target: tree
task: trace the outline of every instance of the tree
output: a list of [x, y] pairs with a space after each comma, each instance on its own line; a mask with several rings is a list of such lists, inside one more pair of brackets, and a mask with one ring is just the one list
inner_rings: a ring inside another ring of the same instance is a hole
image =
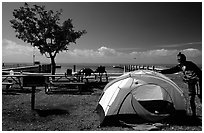
[[75, 31], [72, 23], [72, 19], [69, 19], [65, 20], [61, 25], [60, 22], [60, 15], [62, 15], [62, 9], [59, 11], [54, 12], [51, 10], [47, 11], [44, 6], [33, 5], [31, 8], [26, 2], [23, 6], [18, 9], [14, 9], [13, 14], [15, 18], [15, 19], [10, 20], [11, 26], [15, 29], [16, 35], [16, 37], [22, 40], [27, 43], [30, 43], [33, 47], [37, 47], [40, 51], [41, 54], [47, 56], [45, 57], [50, 58], [51, 62], [52, 74], [55, 74], [55, 70], [56, 66], [55, 59], [56, 55], [60, 52], [66, 51], [68, 50], [68, 46], [72, 43], [76, 43], [76, 39], [80, 38], [82, 35], [86, 33], [86, 31], [85, 30], [79, 31]]

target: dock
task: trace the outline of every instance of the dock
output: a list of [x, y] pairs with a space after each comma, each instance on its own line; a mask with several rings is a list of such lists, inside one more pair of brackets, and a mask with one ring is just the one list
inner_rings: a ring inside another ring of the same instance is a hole
[[20, 71], [24, 72], [39, 73], [50, 73], [51, 71], [51, 65], [49, 64], [41, 64], [43, 65], [38, 65], [26, 66], [11, 68], [4, 68], [3, 67], [2, 72], [7, 71], [13, 70], [15, 72], [22, 72]]
[[153, 71], [162, 70], [162, 68], [157, 67], [159, 66], [156, 66], [152, 65], [154, 66], [144, 65], [125, 65], [121, 66], [123, 65], [119, 65], [117, 66], [113, 66], [113, 68], [118, 68], [123, 70], [123, 73], [128, 72], [134, 71], [137, 70], [152, 70]]

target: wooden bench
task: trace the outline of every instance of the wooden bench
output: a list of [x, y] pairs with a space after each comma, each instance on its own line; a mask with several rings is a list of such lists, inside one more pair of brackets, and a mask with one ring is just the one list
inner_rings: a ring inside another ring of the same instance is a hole
[[51, 91], [51, 86], [73, 86], [71, 85], [76, 86], [77, 86], [77, 90], [81, 93], [83, 85], [85, 85], [85, 83], [83, 82], [73, 82], [59, 81], [51, 81], [46, 89], [45, 93], [46, 91], [46, 93], [50, 91]]
[[6, 92], [8, 92], [8, 89], [14, 84], [11, 82], [2, 82], [2, 85], [6, 85]]

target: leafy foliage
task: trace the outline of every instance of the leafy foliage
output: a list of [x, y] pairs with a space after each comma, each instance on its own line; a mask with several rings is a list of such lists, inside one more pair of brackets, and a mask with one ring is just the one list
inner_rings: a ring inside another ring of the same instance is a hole
[[47, 11], [44, 6], [33, 5], [31, 8], [26, 2], [24, 6], [14, 10], [13, 15], [15, 18], [11, 20], [10, 19], [11, 26], [15, 29], [16, 35], [16, 37], [24, 41], [25, 42], [30, 43], [33, 47], [37, 47], [40, 51], [41, 54], [46, 56], [47, 58], [51, 58], [52, 72], [53, 75], [55, 72], [55, 58], [58, 53], [63, 51], [67, 51], [68, 50], [68, 46], [72, 43], [76, 43], [76, 39], [80, 38], [82, 35], [86, 33], [86, 31], [85, 30], [79, 31], [75, 31], [72, 23], [72, 19], [68, 19], [61, 24], [60, 23], [60, 15], [62, 15], [62, 10], [54, 12], [51, 10]]
[[68, 19], [61, 24], [60, 23], [60, 15], [62, 14], [62, 10], [58, 11], [57, 10], [55, 14], [52, 10], [47, 11], [44, 6], [33, 5], [31, 8], [26, 2], [24, 6], [14, 10], [13, 15], [15, 18], [10, 21], [17, 34], [15, 35], [20, 39], [21, 39], [25, 42], [29, 43], [33, 46], [37, 47], [40, 51], [41, 54], [46, 54], [50, 55], [46, 57], [55, 57], [57, 53], [62, 52], [60, 51], [68, 50], [68, 46], [72, 43], [76, 43], [76, 39], [80, 38], [82, 35], [86, 33], [86, 31], [85, 30], [79, 31], [75, 31], [71, 19]]

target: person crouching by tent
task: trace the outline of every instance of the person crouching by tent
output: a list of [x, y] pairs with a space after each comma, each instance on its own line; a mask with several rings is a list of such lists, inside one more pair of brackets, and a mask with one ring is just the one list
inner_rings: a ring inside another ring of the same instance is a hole
[[196, 85], [199, 85], [200, 91], [200, 92], [201, 93], [197, 94], [199, 98], [201, 103], [202, 103], [202, 72], [200, 68], [195, 64], [193, 62], [189, 61], [186, 60], [186, 56], [180, 52], [179, 53], [177, 56], [178, 65], [175, 66], [169, 69], [166, 69], [158, 71], [159, 72], [163, 74], [171, 74], [176, 73], [182, 71], [184, 76], [182, 80], [188, 84], [188, 88], [190, 100], [190, 104], [192, 112], [192, 116], [196, 117], [196, 107], [195, 103], [196, 89]]

